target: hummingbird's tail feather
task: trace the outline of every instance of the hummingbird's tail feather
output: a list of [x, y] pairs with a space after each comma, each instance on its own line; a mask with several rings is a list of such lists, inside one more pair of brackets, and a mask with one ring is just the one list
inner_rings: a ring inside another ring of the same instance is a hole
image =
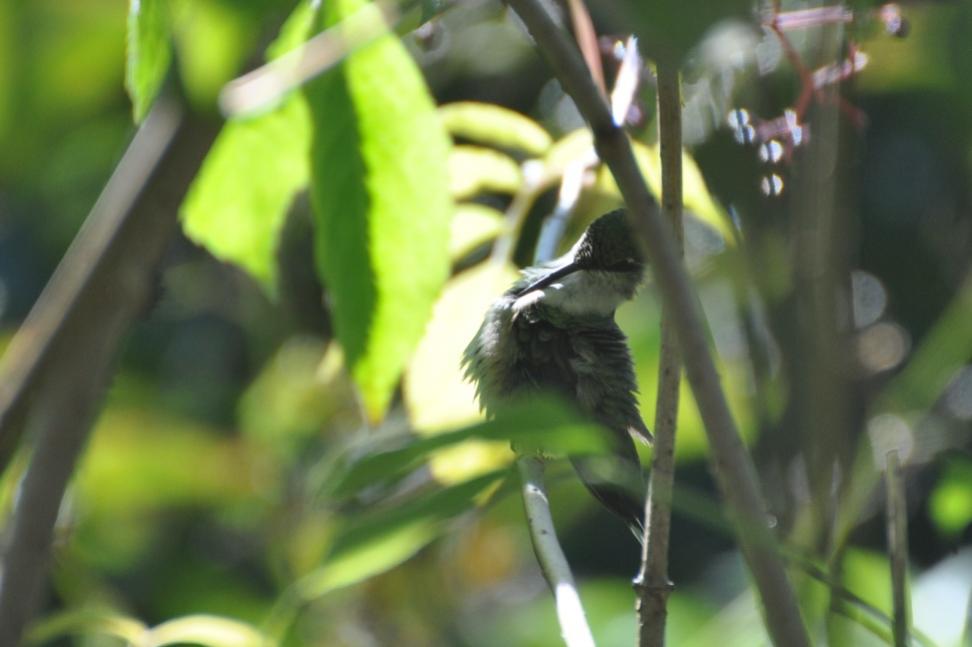
[[644, 526], [644, 518], [646, 486], [640, 465], [626, 458], [622, 458], [616, 455], [571, 457], [571, 462], [583, 483], [595, 498], [610, 511], [623, 519], [629, 526], [636, 537], [640, 540]]

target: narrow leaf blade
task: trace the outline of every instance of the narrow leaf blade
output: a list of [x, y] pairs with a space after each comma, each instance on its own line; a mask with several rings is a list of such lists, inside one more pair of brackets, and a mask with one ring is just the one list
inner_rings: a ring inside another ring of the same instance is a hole
[[130, 0], [129, 7], [127, 33], [128, 45], [125, 85], [133, 103], [133, 116], [136, 123], [140, 123], [147, 114], [162, 85], [170, 64], [172, 55], [168, 21], [165, 13], [166, 7], [164, 0]]

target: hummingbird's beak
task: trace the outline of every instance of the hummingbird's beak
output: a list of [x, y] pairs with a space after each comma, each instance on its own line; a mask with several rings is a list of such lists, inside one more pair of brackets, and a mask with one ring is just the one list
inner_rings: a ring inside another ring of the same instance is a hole
[[517, 293], [517, 297], [527, 294], [533, 291], [545, 288], [559, 279], [576, 271], [582, 269], [581, 265], [572, 261], [544, 276]]

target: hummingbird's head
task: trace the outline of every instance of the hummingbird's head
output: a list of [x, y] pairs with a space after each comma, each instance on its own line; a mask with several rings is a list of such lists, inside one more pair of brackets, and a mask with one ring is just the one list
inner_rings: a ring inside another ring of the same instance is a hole
[[630, 273], [634, 275], [640, 280], [644, 267], [642, 256], [627, 221], [625, 209], [618, 209], [600, 217], [591, 224], [573, 250], [574, 263], [584, 270]]
[[540, 298], [548, 305], [576, 315], [610, 315], [622, 301], [632, 298], [643, 276], [644, 263], [626, 219], [624, 210], [620, 209], [602, 216], [593, 222], [569, 253], [549, 266], [531, 282], [514, 292], [524, 307]]

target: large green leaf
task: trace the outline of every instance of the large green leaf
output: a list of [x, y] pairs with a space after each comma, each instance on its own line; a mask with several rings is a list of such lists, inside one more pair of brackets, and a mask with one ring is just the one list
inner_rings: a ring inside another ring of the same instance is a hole
[[[448, 274], [449, 223], [453, 210], [448, 192], [447, 163], [450, 144], [417, 66], [394, 35], [384, 35], [354, 50], [337, 68], [307, 86], [314, 129], [311, 158], [313, 203], [316, 217], [316, 252], [318, 267], [328, 289], [336, 333], [370, 419], [380, 419], [386, 409], [403, 368], [422, 335], [433, 305]], [[324, 4], [324, 26], [332, 27], [354, 14], [354, 27], [368, 28], [368, 20], [382, 20], [379, 9], [360, 0], [338, 0]], [[349, 25], [342, 24], [348, 42], [359, 42]]]
[[[295, 93], [273, 110], [259, 116], [229, 121], [220, 133], [191, 187], [181, 209], [184, 230], [189, 237], [206, 248], [216, 257], [236, 264], [246, 270], [272, 294], [276, 291], [276, 251], [280, 233], [289, 207], [296, 193], [306, 185], [309, 177], [310, 117], [304, 97]], [[309, 2], [300, 4], [283, 26], [278, 37], [268, 50], [269, 58], [276, 58], [302, 43], [312, 28], [315, 14]]]
[[128, 19], [128, 46], [126, 70], [126, 87], [133, 104], [133, 115], [136, 122], [141, 122], [148, 112], [165, 78], [171, 59], [171, 47], [165, 0], [130, 0]]

